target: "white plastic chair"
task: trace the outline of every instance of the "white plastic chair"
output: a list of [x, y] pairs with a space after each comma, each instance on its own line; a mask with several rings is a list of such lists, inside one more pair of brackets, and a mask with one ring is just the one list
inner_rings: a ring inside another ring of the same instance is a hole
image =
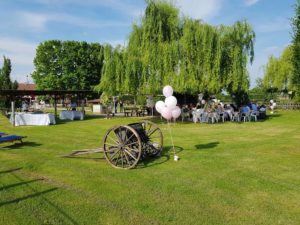
[[259, 115], [259, 111], [251, 111], [250, 116], [250, 122], [253, 118], [255, 122], [256, 120], [257, 122], [257, 118]]
[[199, 121], [200, 123], [201, 121], [201, 117], [204, 110], [202, 109], [196, 109], [198, 110], [194, 110], [192, 113], [193, 117], [193, 122], [196, 123]]

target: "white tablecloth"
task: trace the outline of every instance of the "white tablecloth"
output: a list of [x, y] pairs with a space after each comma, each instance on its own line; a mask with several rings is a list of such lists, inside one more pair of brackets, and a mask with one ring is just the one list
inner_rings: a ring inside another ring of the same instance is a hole
[[83, 120], [84, 118], [84, 114], [80, 111], [61, 111], [60, 114], [60, 119], [63, 120], [71, 120], [78, 119]]
[[[15, 126], [30, 125], [45, 125], [56, 124], [55, 117], [53, 114], [47, 113], [36, 114], [32, 113], [18, 113], [16, 114], [15, 115]], [[11, 120], [12, 122], [12, 119]]]

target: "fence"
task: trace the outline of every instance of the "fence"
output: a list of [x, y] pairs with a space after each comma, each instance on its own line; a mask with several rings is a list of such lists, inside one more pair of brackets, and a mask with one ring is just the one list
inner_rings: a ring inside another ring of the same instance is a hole
[[280, 102], [276, 104], [276, 108], [278, 109], [289, 110], [300, 110], [300, 103], [280, 103]]

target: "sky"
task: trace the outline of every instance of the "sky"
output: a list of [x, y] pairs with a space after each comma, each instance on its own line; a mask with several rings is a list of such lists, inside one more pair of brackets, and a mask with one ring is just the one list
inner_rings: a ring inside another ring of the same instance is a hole
[[[143, 14], [146, 5], [144, 0], [0, 0], [0, 56], [10, 57], [12, 64], [12, 71], [11, 78], [20, 82], [33, 82], [30, 75], [34, 70], [33, 60], [35, 56], [35, 51], [38, 44], [47, 40], [71, 40], [103, 43], [108, 43], [114, 46], [118, 44], [125, 45], [132, 28], [132, 23], [139, 23], [140, 19]], [[200, 19], [212, 25], [230, 25], [239, 20], [246, 19], [252, 26], [256, 34], [255, 51], [255, 58], [253, 64], [248, 66], [252, 88], [256, 85], [256, 78], [263, 76], [263, 69], [270, 55], [279, 56], [284, 48], [292, 42], [292, 36], [291, 19], [294, 15], [294, 6], [297, 0], [172, 0], [180, 9], [181, 15], [188, 16], [195, 19]], [[3, 63], [3, 57], [0, 57], [1, 68]]]

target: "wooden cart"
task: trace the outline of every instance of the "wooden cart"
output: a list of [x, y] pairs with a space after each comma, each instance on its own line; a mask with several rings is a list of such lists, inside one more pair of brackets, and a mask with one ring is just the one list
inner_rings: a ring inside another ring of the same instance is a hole
[[106, 134], [103, 139], [103, 151], [106, 158], [109, 163], [115, 168], [130, 169], [135, 167], [139, 161], [147, 157], [151, 157], [155, 156], [160, 155], [162, 150], [163, 144], [163, 137], [161, 131], [157, 125], [149, 121], [141, 121], [143, 122], [124, 125], [116, 126], [108, 130]]

